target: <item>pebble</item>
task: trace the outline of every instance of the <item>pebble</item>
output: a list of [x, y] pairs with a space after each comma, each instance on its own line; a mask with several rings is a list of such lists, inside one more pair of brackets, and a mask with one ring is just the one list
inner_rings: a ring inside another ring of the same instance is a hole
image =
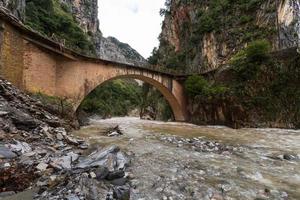
[[4, 166], [4, 168], [8, 168], [12, 166], [11, 165], [10, 163], [5, 163]]
[[57, 132], [56, 137], [58, 140], [63, 140], [64, 138], [62, 134], [60, 133], [58, 133]]
[[90, 177], [92, 178], [96, 178], [97, 176], [94, 172], [90, 172]]
[[48, 165], [49, 164], [44, 163], [40, 163], [35, 167], [40, 171], [45, 171], [47, 169]]

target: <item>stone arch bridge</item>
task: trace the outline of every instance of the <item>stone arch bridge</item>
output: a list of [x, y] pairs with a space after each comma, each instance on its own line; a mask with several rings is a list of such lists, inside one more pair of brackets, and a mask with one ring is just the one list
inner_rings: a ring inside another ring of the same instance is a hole
[[10, 81], [21, 89], [31, 93], [40, 92], [52, 96], [57, 96], [66, 99], [73, 105], [75, 111], [82, 101], [93, 89], [107, 81], [118, 78], [128, 78], [139, 79], [152, 85], [158, 89], [165, 97], [168, 101], [173, 111], [176, 121], [187, 121], [186, 99], [184, 94], [184, 90], [182, 86], [175, 75], [170, 74], [151, 69], [109, 61], [88, 57], [77, 53], [61, 46], [57, 43], [42, 36], [26, 27], [12, 16], [0, 10], [0, 75]]

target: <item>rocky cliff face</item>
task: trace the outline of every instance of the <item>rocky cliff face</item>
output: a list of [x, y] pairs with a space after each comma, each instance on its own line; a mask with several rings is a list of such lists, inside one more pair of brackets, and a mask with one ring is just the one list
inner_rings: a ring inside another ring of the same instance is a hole
[[158, 64], [173, 68], [180, 69], [189, 72], [203, 72], [213, 70], [224, 64], [238, 51], [246, 46], [249, 42], [259, 39], [266, 39], [271, 42], [274, 50], [287, 48], [295, 46], [299, 42], [300, 34], [299, 24], [300, 24], [300, 5], [299, 0], [294, 0], [238, 1], [234, 0], [230, 1], [219, 1], [215, 0], [205, 1], [199, 1], [193, 0], [189, 1], [181, 0], [168, 0], [167, 7], [164, 11], [165, 16], [160, 37], [160, 47], [157, 53], [158, 60]]
[[[99, 28], [98, 11], [98, 0], [59, 0], [59, 2], [64, 11], [66, 11], [73, 15], [76, 21], [81, 28], [89, 39], [94, 45], [96, 54], [97, 57], [108, 60], [115, 61], [123, 63], [132, 64], [140, 64], [142, 65], [146, 63], [146, 61], [137, 51], [132, 48], [127, 44], [120, 42], [116, 39], [111, 37], [107, 38], [103, 37], [101, 32]], [[0, 5], [8, 9], [17, 17], [23, 21], [25, 20], [26, 0], [0, 0]], [[35, 3], [35, 1], [31, 1], [31, 3]]]
[[280, 48], [285, 48], [289, 47], [298, 46], [300, 43], [300, 1], [298, 0], [281, 0], [279, 4], [278, 3], [278, 8], [277, 12], [278, 16], [280, 44]]
[[117, 61], [124, 63], [141, 65], [143, 66], [146, 62], [144, 58], [135, 50], [128, 45], [128, 44], [120, 42], [119, 40], [113, 37], [110, 37], [106, 38], [102, 37], [100, 45], [97, 49], [98, 54], [99, 52], [100, 57], [106, 60], [110, 60]]
[[97, 1], [88, 0], [60, 0], [61, 3], [66, 5], [71, 11], [82, 28], [86, 33], [90, 32], [90, 34], [96, 34], [99, 30], [98, 10], [97, 12], [98, 6]]
[[0, 0], [0, 6], [2, 6], [8, 9], [17, 17], [22, 20], [24, 20], [25, 16], [25, 7], [26, 1], [24, 0]]

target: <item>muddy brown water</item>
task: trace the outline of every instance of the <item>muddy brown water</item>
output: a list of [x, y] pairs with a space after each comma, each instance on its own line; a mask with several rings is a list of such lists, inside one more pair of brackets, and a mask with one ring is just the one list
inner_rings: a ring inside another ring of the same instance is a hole
[[[300, 200], [300, 130], [270, 129], [244, 129], [236, 130], [220, 126], [199, 126], [183, 123], [146, 121], [135, 118], [126, 117], [103, 120], [91, 119], [91, 125], [82, 128], [73, 134], [86, 138], [94, 147], [102, 147], [115, 144], [125, 151], [134, 154], [131, 165], [128, 169], [132, 178], [131, 182], [133, 186], [131, 199], [149, 200], [160, 199], [202, 199], [207, 200], [232, 199], [250, 200], [273, 199], [285, 199]], [[223, 155], [211, 152], [199, 152], [189, 148], [184, 148], [161, 140], [162, 137], [173, 135], [186, 138], [200, 138], [204, 140], [213, 140], [223, 144], [243, 147], [243, 152]], [[108, 137], [102, 134], [104, 130], [118, 124], [125, 134], [119, 137]], [[289, 160], [271, 158], [284, 155], [294, 155], [295, 159]]]

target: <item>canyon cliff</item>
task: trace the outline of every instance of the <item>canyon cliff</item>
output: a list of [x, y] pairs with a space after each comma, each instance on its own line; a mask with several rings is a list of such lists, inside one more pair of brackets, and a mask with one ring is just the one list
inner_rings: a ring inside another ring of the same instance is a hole
[[10, 10], [12, 13], [14, 15], [21, 20], [24, 21], [25, 16], [25, 12], [26, 0], [0, 0], [0, 6], [4, 7]]
[[166, 0], [166, 8], [161, 11], [165, 18], [162, 27], [162, 31], [159, 37], [160, 43], [160, 47], [155, 53], [157, 58], [155, 59], [158, 64], [189, 73], [197, 73], [206, 72], [217, 69], [220, 66], [226, 64], [233, 55], [246, 46], [249, 42], [259, 39], [267, 39], [272, 45], [274, 51], [295, 46], [299, 43], [300, 35], [300, 4], [298, 0], [251, 0], [247, 1], [233, 0], [213, 0], [207, 1], [187, 0]]

